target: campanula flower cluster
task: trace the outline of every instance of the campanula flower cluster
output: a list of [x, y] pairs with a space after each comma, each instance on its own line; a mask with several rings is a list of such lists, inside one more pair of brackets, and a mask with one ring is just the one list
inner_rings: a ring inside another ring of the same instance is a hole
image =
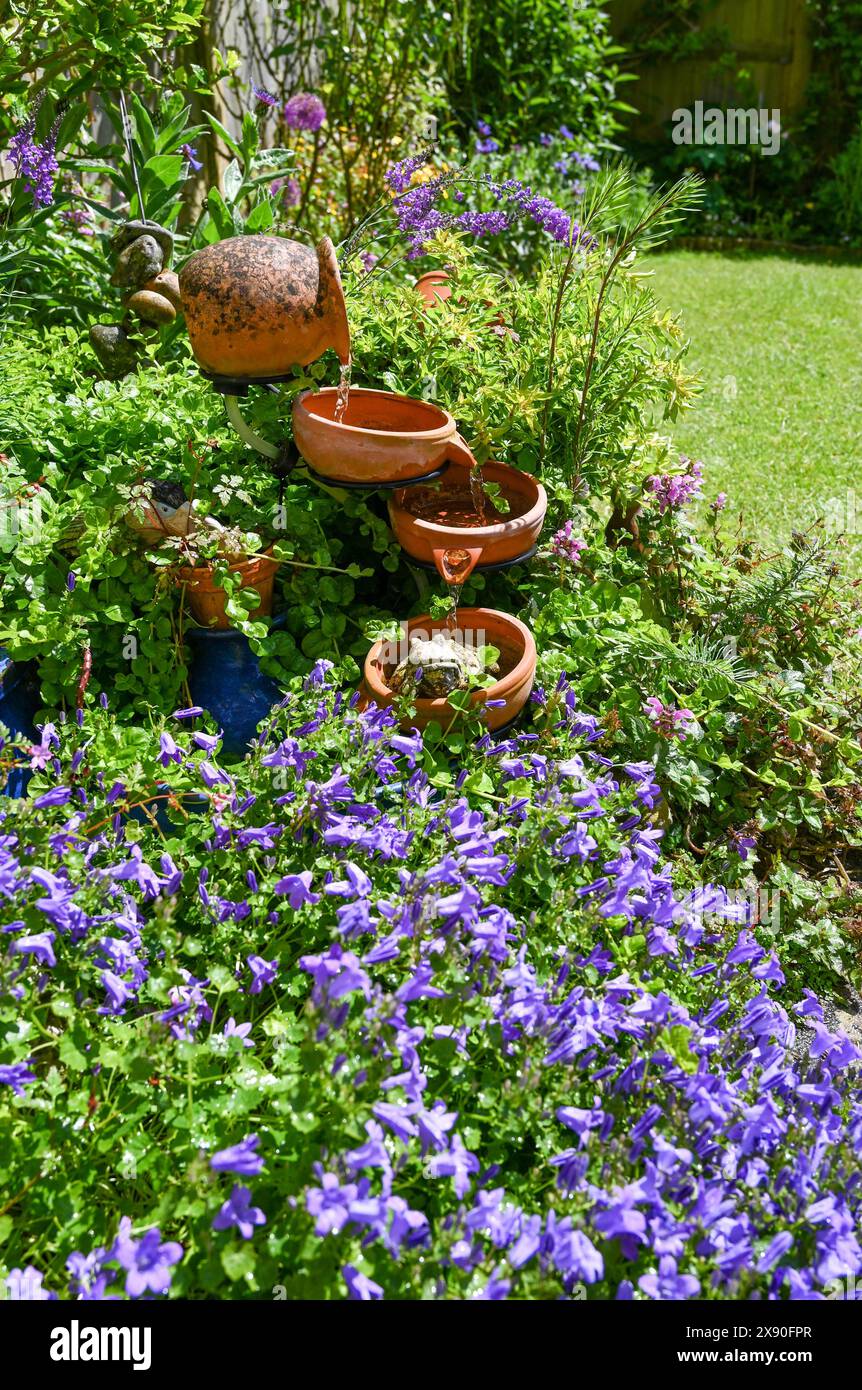
[[[74, 1183], [83, 1164], [130, 1162], [134, 1182], [105, 1181], [83, 1228], [60, 1232], [39, 1185], [27, 1188], [26, 1145], [3, 1176], [20, 1197], [20, 1228], [57, 1245], [50, 1263], [12, 1241], [6, 1277], [24, 1297], [123, 1298], [206, 1295], [227, 1278], [268, 1297], [277, 1283], [295, 1297], [386, 1298], [819, 1298], [860, 1271], [862, 1116], [858, 1049], [828, 1025], [816, 996], [786, 997], [781, 957], [724, 886], [679, 887], [662, 855], [659, 787], [651, 761], [615, 764], [565, 678], [536, 696], [530, 731], [479, 741], [460, 767], [447, 767], [389, 711], [361, 711], [322, 661], [273, 718], [245, 763], [222, 762], [218, 736], [194, 710], [182, 710], [125, 779], [105, 777], [97, 752], [107, 724], [98, 714], [44, 728], [39, 746], [0, 753], [26, 760], [33, 778], [29, 804], [0, 818], [0, 900], [2, 904], [0, 1109]], [[56, 1125], [39, 1128], [49, 1099]]]

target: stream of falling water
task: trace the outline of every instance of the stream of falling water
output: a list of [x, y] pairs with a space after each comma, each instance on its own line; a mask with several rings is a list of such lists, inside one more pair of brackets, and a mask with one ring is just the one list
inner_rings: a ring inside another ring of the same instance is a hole
[[470, 557], [467, 551], [462, 549], [449, 549], [444, 552], [443, 562], [450, 601], [450, 608], [446, 621], [446, 630], [453, 637], [457, 630], [457, 617], [458, 607], [466, 576], [466, 571], [470, 561]]
[[351, 358], [349, 354], [347, 359], [341, 363], [334, 418], [336, 423], [341, 423], [346, 412], [349, 401], [349, 396], [351, 376]]
[[469, 475], [471, 499], [478, 519], [478, 523], [481, 527], [486, 525], [486, 497], [484, 489], [484, 482], [481, 467], [477, 465], [471, 469]]

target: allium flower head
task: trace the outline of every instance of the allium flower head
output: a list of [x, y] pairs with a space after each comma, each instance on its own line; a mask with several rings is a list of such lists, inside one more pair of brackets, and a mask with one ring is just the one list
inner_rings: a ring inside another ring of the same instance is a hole
[[311, 93], [302, 92], [295, 95], [285, 104], [283, 114], [285, 124], [292, 129], [314, 132], [318, 131], [326, 120], [327, 115], [325, 107], [320, 98]]

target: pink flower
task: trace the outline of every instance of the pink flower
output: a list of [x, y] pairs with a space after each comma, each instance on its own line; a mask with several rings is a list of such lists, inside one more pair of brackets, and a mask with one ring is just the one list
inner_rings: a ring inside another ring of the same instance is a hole
[[568, 520], [560, 530], [552, 537], [551, 546], [553, 552], [574, 565], [579, 563], [580, 553], [587, 548], [587, 542], [574, 536], [574, 524], [572, 520]]
[[653, 493], [662, 514], [669, 510], [677, 510], [692, 499], [701, 497], [702, 464], [681, 456], [680, 462], [686, 465], [686, 471], [681, 474], [670, 474], [654, 475], [649, 478], [646, 485]]
[[683, 742], [691, 730], [689, 726], [697, 718], [690, 709], [676, 709], [672, 706], [666, 705], [656, 697], [648, 697], [643, 707], [654, 727], [661, 736], [669, 740], [676, 739]]

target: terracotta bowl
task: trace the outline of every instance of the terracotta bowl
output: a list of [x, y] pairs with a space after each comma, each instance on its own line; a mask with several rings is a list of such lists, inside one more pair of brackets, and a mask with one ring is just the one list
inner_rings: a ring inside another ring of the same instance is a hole
[[[506, 725], [518, 715], [526, 703], [533, 688], [536, 666], [536, 645], [531, 631], [515, 617], [495, 610], [479, 608], [464, 608], [457, 613], [457, 630], [471, 634], [484, 634], [483, 644], [496, 646], [500, 651], [505, 673], [491, 687], [474, 692], [472, 699], [474, 705], [481, 706], [490, 701], [503, 700], [503, 705], [484, 710], [483, 719], [489, 730], [494, 731]], [[391, 662], [387, 659], [386, 644], [377, 641], [371, 649], [365, 661], [361, 694], [366, 705], [372, 701], [381, 707], [389, 706], [396, 696], [386, 683], [387, 675], [391, 674]], [[459, 714], [445, 698], [416, 698], [414, 716], [405, 720], [402, 727], [423, 729], [434, 720], [446, 728]], [[409, 620], [406, 626], [406, 641], [421, 632], [430, 636], [446, 628], [446, 620], [423, 615]]]
[[440, 407], [429, 402], [379, 390], [351, 387], [346, 413], [341, 423], [334, 420], [338, 388], [300, 392], [293, 405], [294, 438], [301, 454], [316, 472], [336, 482], [363, 483], [369, 485], [423, 477], [439, 468], [447, 459], [470, 468], [474, 458], [458, 433], [454, 418]]
[[444, 302], [451, 298], [452, 290], [448, 273], [442, 270], [433, 270], [425, 273], [415, 281], [414, 287], [423, 300], [427, 307], [433, 307], [439, 302]]
[[[392, 495], [388, 505], [391, 526], [402, 549], [415, 559], [436, 565], [443, 578], [449, 580], [443, 557], [447, 551], [467, 550], [471, 562], [459, 570], [459, 579], [465, 579], [477, 563], [481, 566], [512, 560], [529, 552], [540, 536], [547, 509], [547, 495], [542, 485], [533, 476], [502, 463], [488, 462], [482, 469], [483, 479], [498, 486], [510, 502], [511, 512], [500, 521], [481, 527], [460, 527], [447, 523], [444, 514], [437, 520], [427, 520], [413, 514], [408, 508], [409, 503], [416, 500], [416, 493], [411, 489], [399, 490]], [[447, 472], [436, 489], [441, 514], [445, 508], [447, 496], [469, 489], [469, 470], [455, 464]]]

